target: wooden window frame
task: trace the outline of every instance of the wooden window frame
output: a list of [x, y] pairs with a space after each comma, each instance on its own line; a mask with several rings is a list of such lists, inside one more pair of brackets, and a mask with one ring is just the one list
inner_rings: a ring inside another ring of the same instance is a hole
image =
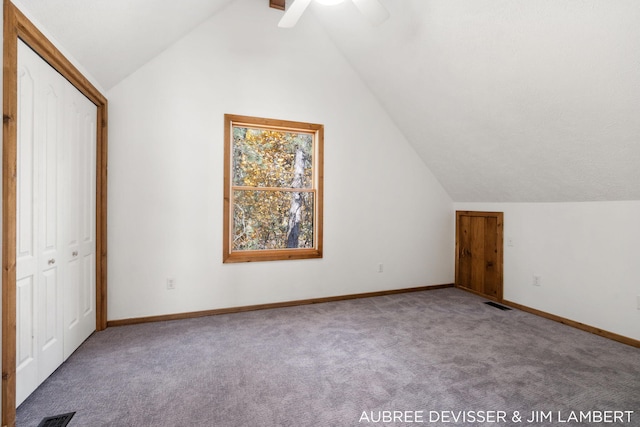
[[[323, 254], [323, 163], [324, 125], [318, 124], [254, 117], [239, 115], [225, 114], [224, 119], [224, 186], [223, 219], [223, 263], [230, 263], [322, 258]], [[314, 248], [301, 248], [233, 251], [231, 241], [233, 234], [233, 196], [232, 161], [233, 127], [239, 125], [255, 128], [283, 131], [310, 133], [314, 135], [313, 183], [312, 187], [315, 193], [314, 208]]]

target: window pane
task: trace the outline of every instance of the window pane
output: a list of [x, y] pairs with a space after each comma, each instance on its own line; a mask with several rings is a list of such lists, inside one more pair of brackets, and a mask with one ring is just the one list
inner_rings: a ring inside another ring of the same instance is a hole
[[312, 189], [313, 136], [309, 134], [233, 126], [233, 186], [301, 188]]
[[236, 190], [233, 192], [234, 200], [233, 225], [233, 236], [232, 251], [298, 248], [313, 248], [313, 232], [314, 192], [255, 191], [246, 191]]

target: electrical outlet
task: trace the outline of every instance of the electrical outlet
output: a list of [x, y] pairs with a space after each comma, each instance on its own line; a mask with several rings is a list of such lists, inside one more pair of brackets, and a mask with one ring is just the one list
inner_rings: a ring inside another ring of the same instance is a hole
[[541, 276], [537, 275], [534, 275], [533, 278], [533, 285], [536, 286], [541, 286]]
[[175, 279], [171, 278], [168, 278], [166, 281], [166, 286], [167, 290], [174, 290], [175, 288]]
[[381, 262], [378, 266], [378, 273], [383, 273], [384, 269], [384, 267], [382, 263]]

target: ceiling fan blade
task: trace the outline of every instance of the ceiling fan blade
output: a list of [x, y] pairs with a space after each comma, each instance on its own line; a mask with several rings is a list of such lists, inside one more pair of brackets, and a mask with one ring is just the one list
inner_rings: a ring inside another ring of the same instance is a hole
[[362, 14], [375, 26], [380, 24], [386, 20], [389, 16], [389, 13], [379, 1], [380, 0], [353, 0], [353, 2]]
[[285, 28], [290, 28], [294, 26], [307, 8], [312, 0], [295, 0], [286, 11], [284, 15], [278, 23], [278, 27]]

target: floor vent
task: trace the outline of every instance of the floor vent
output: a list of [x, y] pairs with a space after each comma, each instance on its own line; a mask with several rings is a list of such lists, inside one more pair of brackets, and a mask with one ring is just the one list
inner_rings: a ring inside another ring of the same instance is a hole
[[484, 303], [486, 304], [504, 311], [511, 310], [511, 308], [504, 306], [494, 302], [489, 301]]
[[38, 427], [66, 427], [69, 422], [72, 418], [76, 412], [70, 412], [72, 413], [63, 414], [45, 418], [41, 421]]

